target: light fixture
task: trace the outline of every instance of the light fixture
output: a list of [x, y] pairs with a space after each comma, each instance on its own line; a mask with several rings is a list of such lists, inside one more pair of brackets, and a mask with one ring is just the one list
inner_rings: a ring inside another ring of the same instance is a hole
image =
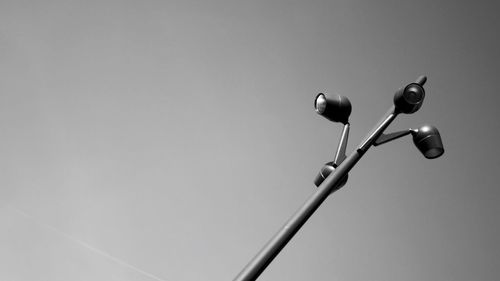
[[[338, 147], [333, 161], [326, 163], [320, 170], [314, 180], [314, 185], [319, 186], [324, 181], [346, 157], [345, 152], [348, 139], [350, 125], [349, 124], [349, 119], [352, 109], [351, 103], [347, 97], [336, 95], [329, 95], [321, 93], [316, 96], [314, 106], [315, 104], [315, 112], [333, 122], [339, 122], [344, 125]], [[341, 183], [338, 184], [339, 188], [343, 186], [347, 182], [348, 176], [346, 174]]]
[[414, 143], [424, 156], [429, 159], [433, 159], [441, 156], [444, 152], [444, 150], [440, 134], [436, 127], [428, 125], [423, 125], [419, 129], [410, 131], [413, 137]]
[[316, 96], [314, 103], [315, 111], [330, 121], [343, 123], [344, 126], [337, 150], [333, 161], [326, 163], [322, 168], [314, 180], [317, 190], [298, 210], [236, 277], [233, 281], [254, 281], [265, 269], [285, 246], [308, 219], [329, 195], [346, 184], [349, 172], [373, 144], [377, 146], [402, 137], [411, 134], [416, 146], [426, 158], [433, 159], [441, 156], [444, 152], [441, 136], [435, 127], [426, 124], [417, 129], [411, 129], [385, 134], [383, 133], [399, 113], [412, 114], [421, 108], [425, 95], [424, 85], [427, 79], [425, 76], [421, 76], [413, 83], [407, 85], [396, 92], [394, 96], [394, 103], [387, 113], [356, 149], [347, 157], [345, 153], [350, 126], [349, 117], [352, 109], [351, 104], [347, 98], [339, 95], [329, 95], [321, 93]]
[[411, 83], [397, 91], [394, 96], [394, 103], [397, 113], [403, 113], [410, 114], [416, 112], [422, 106], [425, 95], [425, 91], [423, 86], [427, 79], [425, 76], [421, 76], [415, 83]]
[[335, 94], [331, 94], [319, 93], [316, 97], [314, 102], [315, 110], [318, 114], [323, 116], [329, 120], [335, 122], [339, 122], [344, 124], [348, 123], [348, 120], [352, 109], [351, 104], [348, 98], [346, 97]]

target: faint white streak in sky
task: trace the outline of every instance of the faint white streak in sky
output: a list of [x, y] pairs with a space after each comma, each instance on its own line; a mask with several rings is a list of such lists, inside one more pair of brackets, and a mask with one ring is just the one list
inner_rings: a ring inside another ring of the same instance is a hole
[[66, 233], [58, 229], [53, 226], [43, 222], [37, 219], [33, 216], [26, 213], [12, 206], [8, 206], [8, 208], [17, 213], [33, 221], [37, 224], [58, 234], [64, 237], [69, 240], [70, 240], [87, 249], [91, 250], [91, 251], [100, 255], [122, 266], [130, 269], [150, 278], [159, 281], [166, 281], [166, 280], [147, 272], [113, 256], [112, 255], [89, 244]]

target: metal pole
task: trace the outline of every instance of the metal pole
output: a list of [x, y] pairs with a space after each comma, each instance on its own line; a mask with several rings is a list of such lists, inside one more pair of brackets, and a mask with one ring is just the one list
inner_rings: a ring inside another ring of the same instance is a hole
[[289, 220], [245, 267], [234, 279], [234, 281], [255, 281], [260, 275], [316, 210], [328, 196], [330, 194], [338, 189], [337, 186], [359, 160], [368, 149], [383, 132], [395, 118], [397, 115], [393, 106], [358, 148], [339, 165], [323, 182], [316, 191]]

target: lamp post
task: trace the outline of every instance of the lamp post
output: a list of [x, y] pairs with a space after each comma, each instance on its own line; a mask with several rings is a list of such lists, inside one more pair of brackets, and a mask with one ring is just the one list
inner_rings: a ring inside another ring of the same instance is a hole
[[413, 140], [418, 149], [423, 153], [424, 157], [431, 159], [441, 156], [444, 152], [440, 134], [434, 126], [424, 125], [417, 129], [410, 129], [384, 135], [384, 131], [397, 116], [402, 113], [409, 114], [416, 112], [422, 105], [425, 95], [424, 85], [427, 79], [425, 76], [421, 76], [413, 83], [407, 85], [396, 92], [394, 96], [394, 103], [389, 110], [360, 145], [348, 157], [344, 156], [349, 132], [349, 116], [351, 112], [351, 104], [347, 98], [339, 95], [328, 96], [324, 94], [317, 95], [314, 103], [316, 112], [331, 121], [343, 123], [344, 127], [334, 160], [325, 164], [316, 177], [314, 182], [318, 188], [315, 192], [285, 224], [269, 241], [260, 251], [243, 269], [234, 279], [234, 281], [252, 281], [257, 279], [260, 275], [315, 211], [331, 193], [341, 188], [347, 181], [348, 173], [372, 145], [379, 145], [409, 134], [413, 135]]

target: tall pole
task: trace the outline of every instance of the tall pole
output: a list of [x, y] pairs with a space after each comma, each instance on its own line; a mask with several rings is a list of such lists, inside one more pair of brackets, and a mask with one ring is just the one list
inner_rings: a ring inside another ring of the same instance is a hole
[[279, 253], [310, 217], [330, 194], [340, 188], [338, 185], [364, 154], [374, 143], [377, 139], [395, 118], [397, 114], [395, 107], [393, 105], [391, 108], [378, 124], [355, 151], [342, 162], [323, 182], [316, 191], [259, 252], [234, 279], [234, 281], [255, 281], [260, 275]]

